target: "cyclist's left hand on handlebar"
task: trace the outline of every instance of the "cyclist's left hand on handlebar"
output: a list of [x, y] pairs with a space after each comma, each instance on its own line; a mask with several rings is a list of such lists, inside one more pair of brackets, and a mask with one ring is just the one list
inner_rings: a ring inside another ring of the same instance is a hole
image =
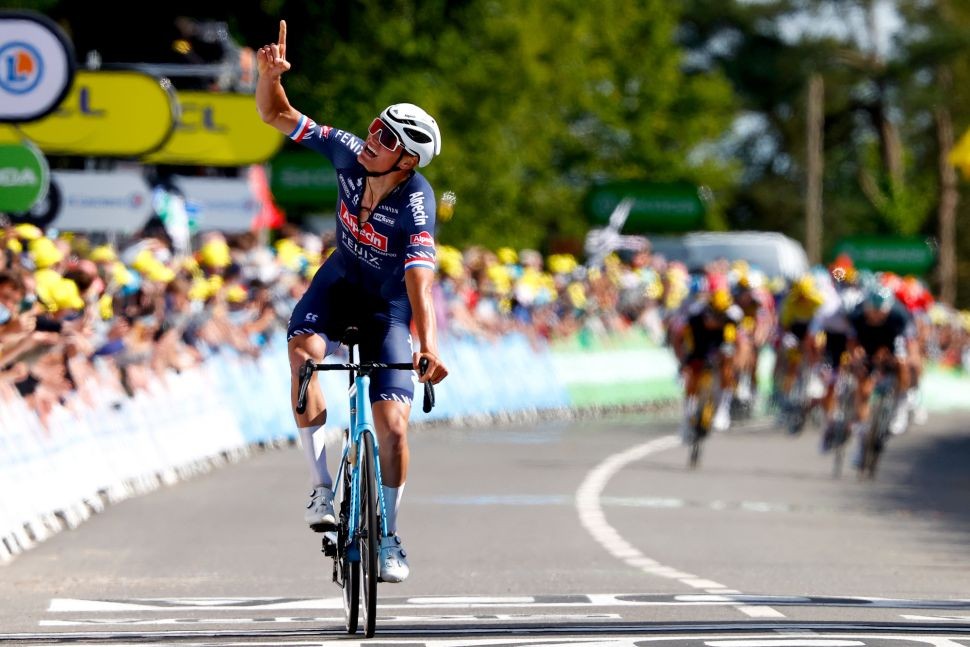
[[[419, 382], [424, 383], [429, 381], [433, 384], [437, 384], [445, 378], [448, 374], [448, 370], [440, 358], [434, 353], [426, 351], [422, 351], [413, 354], [413, 362], [414, 368], [419, 377]], [[427, 369], [422, 376], [419, 366], [420, 360], [425, 358], [428, 362]]]

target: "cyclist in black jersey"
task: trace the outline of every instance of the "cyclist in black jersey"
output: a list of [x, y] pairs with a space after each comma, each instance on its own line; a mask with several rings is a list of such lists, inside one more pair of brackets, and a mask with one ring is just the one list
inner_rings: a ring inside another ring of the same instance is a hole
[[681, 431], [686, 443], [691, 421], [698, 406], [697, 399], [700, 377], [704, 370], [711, 366], [718, 371], [720, 378], [720, 391], [712, 426], [715, 431], [726, 431], [730, 425], [730, 403], [734, 386], [733, 352], [737, 329], [743, 313], [733, 301], [728, 290], [716, 290], [710, 295], [696, 300], [687, 307], [683, 315], [672, 322], [671, 331], [671, 345], [679, 361], [684, 379], [684, 417]]
[[[255, 99], [262, 120], [296, 141], [330, 158], [338, 178], [337, 248], [314, 277], [309, 289], [294, 309], [288, 328], [292, 404], [294, 409], [300, 382], [299, 371], [307, 359], [318, 361], [335, 351], [345, 330], [352, 325], [360, 330], [360, 360], [398, 363], [428, 361], [427, 369], [417, 380], [438, 383], [449, 374], [438, 354], [436, 325], [431, 293], [435, 272], [435, 198], [429, 183], [415, 168], [425, 166], [440, 152], [441, 138], [436, 121], [421, 108], [405, 103], [389, 106], [372, 123], [364, 141], [349, 132], [316, 123], [290, 105], [281, 83], [281, 75], [291, 68], [286, 58], [286, 24], [281, 20], [279, 42], [262, 47], [257, 54], [258, 78]], [[401, 582], [410, 574], [406, 556], [397, 533], [397, 515], [408, 466], [407, 429], [414, 387], [412, 377], [403, 371], [378, 370], [372, 379], [370, 396], [378, 440], [389, 536], [381, 538], [380, 577], [385, 582]], [[326, 422], [326, 403], [314, 377], [307, 395], [306, 412], [295, 416], [311, 471], [313, 487], [304, 518], [313, 531], [324, 532], [336, 527], [324, 442], [314, 442], [314, 435]], [[410, 334], [412, 324], [416, 334], [418, 350], [414, 353]]]
[[903, 433], [908, 422], [905, 396], [911, 379], [907, 359], [907, 349], [915, 331], [911, 318], [905, 310], [898, 306], [892, 292], [884, 287], [878, 287], [868, 293], [864, 300], [849, 315], [848, 350], [853, 360], [858, 379], [857, 410], [857, 422], [853, 431], [859, 437], [865, 432], [869, 421], [869, 399], [875, 385], [873, 371], [880, 364], [891, 367], [897, 378], [897, 397], [890, 427], [892, 433]]

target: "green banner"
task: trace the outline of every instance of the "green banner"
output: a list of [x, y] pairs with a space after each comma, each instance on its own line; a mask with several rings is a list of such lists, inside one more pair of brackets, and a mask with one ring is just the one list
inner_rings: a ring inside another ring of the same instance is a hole
[[635, 201], [622, 231], [634, 233], [678, 232], [695, 230], [703, 225], [706, 209], [702, 189], [687, 183], [656, 183], [637, 181], [614, 182], [593, 186], [585, 199], [585, 209], [592, 222], [606, 224], [615, 207], [625, 198], [631, 198]]
[[904, 275], [908, 274], [923, 275], [931, 269], [936, 259], [935, 251], [925, 239], [912, 237], [870, 236], [844, 237], [834, 246], [832, 255], [847, 254], [859, 268], [875, 271], [889, 271]]
[[337, 180], [335, 170], [326, 157], [316, 153], [299, 151], [280, 152], [271, 162], [271, 191], [279, 204], [315, 206], [330, 206], [336, 203], [338, 193]]
[[0, 144], [0, 212], [17, 213], [28, 211], [32, 206], [46, 195], [49, 184], [49, 171], [46, 159], [40, 151], [33, 145], [25, 142], [20, 144]]

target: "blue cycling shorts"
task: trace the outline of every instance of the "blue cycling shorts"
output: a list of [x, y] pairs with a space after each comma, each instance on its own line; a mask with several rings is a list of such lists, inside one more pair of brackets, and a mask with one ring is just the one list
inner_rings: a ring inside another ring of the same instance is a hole
[[[373, 303], [341, 279], [331, 280], [320, 270], [309, 288], [294, 308], [288, 325], [287, 336], [288, 341], [299, 335], [317, 334], [325, 341], [328, 356], [337, 350], [344, 332], [348, 326], [358, 327], [359, 355], [361, 360], [390, 363], [411, 363], [413, 350], [410, 332], [410, 312], [408, 307], [405, 318], [401, 308], [393, 309]], [[378, 369], [372, 375], [370, 386], [370, 399], [372, 403], [382, 401], [398, 401], [411, 405], [416, 377], [413, 371]]]

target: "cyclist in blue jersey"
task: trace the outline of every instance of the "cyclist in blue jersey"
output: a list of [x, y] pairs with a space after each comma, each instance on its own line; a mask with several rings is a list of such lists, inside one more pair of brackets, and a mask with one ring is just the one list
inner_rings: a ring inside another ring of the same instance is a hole
[[[257, 107], [262, 120], [301, 144], [326, 156], [334, 165], [338, 182], [337, 223], [337, 248], [315, 275], [309, 288], [294, 309], [288, 327], [292, 403], [295, 408], [299, 384], [299, 370], [308, 358], [318, 361], [336, 350], [343, 333], [350, 325], [359, 328], [360, 360], [395, 363], [428, 361], [426, 372], [417, 381], [438, 383], [449, 374], [438, 354], [436, 326], [431, 294], [436, 262], [434, 235], [436, 203], [431, 185], [415, 168], [425, 166], [440, 152], [441, 136], [435, 120], [422, 109], [406, 102], [389, 106], [371, 123], [366, 140], [329, 125], [320, 125], [291, 106], [281, 85], [281, 75], [291, 68], [286, 58], [286, 24], [281, 20], [279, 42], [262, 47], [257, 54], [259, 76], [255, 93]], [[407, 428], [414, 388], [413, 376], [402, 371], [384, 370], [374, 373], [370, 394], [378, 439], [389, 536], [381, 538], [380, 577], [385, 582], [401, 582], [410, 574], [406, 554], [397, 533], [397, 516], [409, 461]], [[332, 483], [323, 442], [314, 443], [314, 434], [326, 423], [326, 403], [314, 377], [307, 395], [306, 412], [294, 415], [311, 469], [313, 487], [304, 519], [314, 531], [323, 532], [336, 528], [331, 489]], [[414, 353], [410, 333], [413, 321], [419, 349]]]

